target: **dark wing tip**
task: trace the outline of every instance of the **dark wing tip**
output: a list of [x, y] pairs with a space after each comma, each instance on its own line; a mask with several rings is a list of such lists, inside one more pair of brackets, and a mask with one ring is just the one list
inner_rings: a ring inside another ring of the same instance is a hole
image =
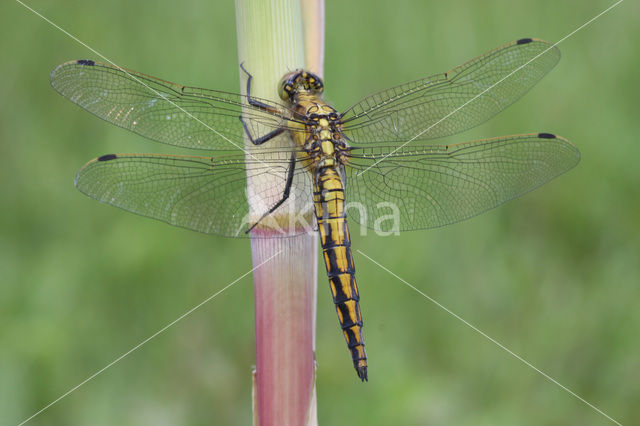
[[368, 379], [367, 366], [359, 366], [361, 367], [356, 367], [356, 369], [358, 376], [362, 381], [363, 382], [368, 381]]
[[95, 64], [96, 63], [92, 60], [84, 59], [80, 59], [82, 60], [77, 60], [77, 64], [82, 65], [90, 66], [94, 66]]
[[555, 139], [557, 138], [555, 134], [547, 133], [538, 133], [538, 138], [547, 139]]
[[516, 42], [518, 45], [525, 44], [532, 42], [534, 40], [531, 38], [524, 38], [517, 40], [517, 42]]
[[112, 160], [117, 158], [117, 155], [115, 154], [107, 154], [97, 158], [97, 161], [101, 162], [102, 161], [107, 161]]

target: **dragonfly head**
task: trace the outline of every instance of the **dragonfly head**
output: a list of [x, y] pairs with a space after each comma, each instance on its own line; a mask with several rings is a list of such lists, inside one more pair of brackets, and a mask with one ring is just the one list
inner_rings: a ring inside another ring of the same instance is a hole
[[303, 70], [296, 70], [296, 71], [285, 74], [281, 80], [279, 86], [279, 95], [284, 100], [291, 101], [298, 94], [304, 92], [314, 94], [319, 94], [323, 92], [324, 85], [320, 77], [310, 72]]

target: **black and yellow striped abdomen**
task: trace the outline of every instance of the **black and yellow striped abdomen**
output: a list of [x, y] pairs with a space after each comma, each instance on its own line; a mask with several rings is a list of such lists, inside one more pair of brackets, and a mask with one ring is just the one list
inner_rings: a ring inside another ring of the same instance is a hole
[[328, 277], [340, 324], [352, 356], [353, 362], [358, 375], [363, 381], [367, 379], [367, 362], [362, 331], [363, 323], [359, 303], [359, 298], [355, 275], [355, 270], [351, 252], [349, 231], [346, 219], [344, 189], [339, 174], [335, 168], [327, 167], [318, 170], [314, 187], [314, 204]]

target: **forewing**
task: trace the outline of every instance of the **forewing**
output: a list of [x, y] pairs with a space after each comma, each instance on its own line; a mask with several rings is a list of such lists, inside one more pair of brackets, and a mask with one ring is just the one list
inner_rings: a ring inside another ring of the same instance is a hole
[[[111, 154], [100, 157], [86, 164], [76, 175], [76, 186], [80, 191], [97, 200], [143, 216], [150, 217], [174, 225], [205, 233], [236, 237], [246, 236], [245, 231], [282, 197], [287, 177], [290, 152], [283, 151], [266, 153], [259, 161], [246, 161], [243, 155], [218, 157], [176, 156], [141, 154]], [[313, 223], [310, 219], [312, 190], [310, 176], [306, 170], [299, 168], [294, 175], [291, 196], [274, 214], [297, 212], [299, 218], [306, 213], [307, 223], [298, 222], [283, 222], [282, 216], [270, 216], [261, 221], [258, 229], [274, 231], [265, 234], [256, 232], [256, 236], [288, 236], [311, 230]], [[247, 187], [247, 176], [269, 184]]]
[[368, 96], [345, 111], [343, 115], [344, 133], [355, 145], [384, 142], [390, 143], [433, 139], [458, 133], [478, 125], [491, 118], [522, 96], [556, 65], [560, 57], [559, 49], [544, 41], [535, 39], [522, 39], [495, 49], [447, 72], [411, 82]]
[[501, 137], [447, 146], [437, 145], [423, 146], [418, 149], [393, 151], [394, 147], [381, 147], [354, 149], [346, 170], [348, 213], [351, 219], [367, 227], [386, 232], [434, 228], [465, 220], [528, 192], [538, 187], [575, 166], [580, 158], [579, 151], [566, 139], [551, 134], [541, 133]]
[[259, 100], [273, 111], [266, 112], [250, 105], [245, 96], [229, 93], [185, 86], [169, 82], [134, 71], [88, 60], [66, 62], [55, 68], [50, 75], [51, 84], [61, 95], [102, 119], [156, 141], [172, 145], [194, 149], [223, 150], [242, 149], [244, 129], [239, 119], [241, 114], [251, 133], [258, 138], [265, 128], [272, 129], [286, 125], [288, 113], [283, 106], [261, 99]]

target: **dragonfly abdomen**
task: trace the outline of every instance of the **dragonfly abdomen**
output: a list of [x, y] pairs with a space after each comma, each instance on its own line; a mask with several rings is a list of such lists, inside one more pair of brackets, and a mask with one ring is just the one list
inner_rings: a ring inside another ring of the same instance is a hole
[[350, 237], [344, 208], [345, 204], [344, 190], [339, 174], [334, 167], [319, 169], [315, 184], [314, 193], [315, 209], [324, 257], [331, 290], [339, 321], [352, 356], [353, 363], [358, 375], [363, 381], [367, 379], [367, 362], [362, 331], [363, 322], [359, 304], [359, 296], [356, 282], [354, 265], [350, 245]]

